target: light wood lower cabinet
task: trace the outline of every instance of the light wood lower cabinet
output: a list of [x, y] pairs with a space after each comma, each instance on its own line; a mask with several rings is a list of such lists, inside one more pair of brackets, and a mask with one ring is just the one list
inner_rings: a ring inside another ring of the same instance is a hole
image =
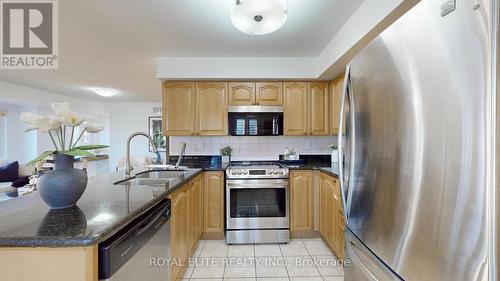
[[185, 269], [184, 268], [188, 261], [189, 253], [189, 222], [190, 224], [189, 215], [189, 194], [190, 184], [188, 183], [170, 195], [171, 205], [171, 257], [178, 262], [172, 264], [171, 271], [171, 280], [175, 281], [180, 279]]
[[335, 226], [336, 224], [334, 243], [334, 251], [337, 256], [342, 259], [344, 258], [345, 238], [345, 223], [343, 207], [342, 199], [341, 195], [340, 186], [338, 180], [334, 178], [335, 190], [334, 198], [336, 211], [335, 214]]
[[329, 246], [330, 248], [334, 248], [334, 239], [335, 219], [335, 215], [334, 194], [335, 186], [333, 180], [328, 176], [322, 173], [320, 175], [320, 191], [319, 189], [320, 197], [320, 210], [319, 215], [320, 219], [320, 233], [322, 237]]
[[208, 238], [213, 237], [224, 237], [224, 172], [220, 171], [215, 171], [213, 172], [205, 172], [203, 179], [203, 232]]
[[202, 227], [202, 175], [198, 176], [189, 183], [188, 197], [189, 199], [189, 238], [188, 249], [191, 256], [196, 249], [197, 243], [201, 237]]
[[172, 266], [172, 281], [180, 280], [185, 270], [188, 263], [188, 259], [195, 251], [202, 234], [208, 233], [208, 239], [222, 239], [224, 236], [224, 172], [215, 171], [213, 172], [205, 172], [192, 180], [168, 196], [171, 201], [171, 257], [179, 260], [179, 266]]
[[290, 232], [310, 232], [314, 231], [314, 178], [313, 171], [291, 171], [290, 176]]
[[5, 281], [65, 281], [69, 280], [74, 281], [98, 281], [98, 245], [86, 247], [56, 248], [7, 248], [0, 248], [0, 280]]
[[343, 215], [342, 204], [338, 179], [320, 172], [319, 179], [319, 196], [320, 210], [319, 208], [320, 235], [338, 258], [344, 258], [344, 240], [345, 224]]

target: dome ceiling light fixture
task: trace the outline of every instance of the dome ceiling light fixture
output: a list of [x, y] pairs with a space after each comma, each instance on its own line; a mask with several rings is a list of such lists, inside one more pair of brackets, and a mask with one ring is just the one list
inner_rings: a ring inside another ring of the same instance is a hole
[[242, 32], [253, 35], [264, 35], [275, 31], [281, 28], [287, 20], [288, 6], [287, 0], [232, 0], [231, 18], [234, 26]]

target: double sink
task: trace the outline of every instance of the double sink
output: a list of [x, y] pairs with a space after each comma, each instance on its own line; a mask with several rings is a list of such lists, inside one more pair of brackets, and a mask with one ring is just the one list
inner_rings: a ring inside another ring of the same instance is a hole
[[132, 178], [119, 181], [114, 184], [119, 185], [138, 185], [155, 186], [168, 187], [172, 181], [184, 179], [184, 176], [189, 172], [184, 170], [180, 171], [176, 170], [177, 171], [159, 170], [155, 170], [151, 171], [148, 171], [140, 173], [136, 175]]

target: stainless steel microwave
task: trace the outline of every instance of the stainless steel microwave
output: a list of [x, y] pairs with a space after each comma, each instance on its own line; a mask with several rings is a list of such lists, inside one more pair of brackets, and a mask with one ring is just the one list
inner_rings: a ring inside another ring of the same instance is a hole
[[274, 136], [283, 135], [283, 107], [279, 106], [229, 106], [228, 110], [229, 134], [232, 136]]

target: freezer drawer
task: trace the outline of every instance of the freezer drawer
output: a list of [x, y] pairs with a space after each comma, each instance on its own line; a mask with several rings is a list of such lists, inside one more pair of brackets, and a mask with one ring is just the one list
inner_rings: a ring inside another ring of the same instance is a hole
[[403, 281], [374, 255], [348, 230], [346, 230], [346, 260], [350, 260], [350, 265], [344, 268], [344, 281]]

